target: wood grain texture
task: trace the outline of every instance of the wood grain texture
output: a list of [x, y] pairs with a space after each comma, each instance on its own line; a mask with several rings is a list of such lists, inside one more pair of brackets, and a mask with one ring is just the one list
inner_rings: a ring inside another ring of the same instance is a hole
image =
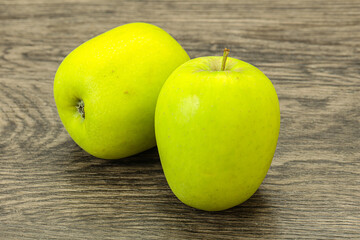
[[[0, 205], [0, 239], [242, 239], [360, 239], [360, 11], [360, 1], [353, 0], [237, 1], [231, 0], [187, 1], [154, 0], [150, 1], [32, 0], [23, 1], [1, 0], [0, 5]], [[281, 128], [277, 150], [267, 177], [255, 195], [242, 205], [222, 212], [209, 213], [190, 208], [179, 202], [168, 187], [163, 174], [156, 149], [123, 160], [108, 160], [96, 159], [83, 151], [71, 140], [58, 118], [52, 92], [53, 77], [60, 62], [73, 49], [88, 39], [119, 25], [137, 21], [143, 21], [158, 25], [175, 37], [192, 58], [210, 55], [220, 55], [224, 47], [230, 48], [232, 57], [240, 58], [258, 67], [273, 81], [279, 97], [281, 112]]]

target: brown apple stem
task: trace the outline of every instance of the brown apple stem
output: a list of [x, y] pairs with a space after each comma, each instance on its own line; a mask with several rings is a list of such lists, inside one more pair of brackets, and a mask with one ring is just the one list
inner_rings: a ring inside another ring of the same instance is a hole
[[230, 50], [226, 48], [225, 47], [222, 61], [221, 71], [224, 71], [225, 69], [227, 58], [230, 52]]

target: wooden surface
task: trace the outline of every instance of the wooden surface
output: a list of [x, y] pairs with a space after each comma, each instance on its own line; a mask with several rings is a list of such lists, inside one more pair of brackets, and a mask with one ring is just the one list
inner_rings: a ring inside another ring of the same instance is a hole
[[[360, 1], [351, 0], [239, 1], [190, 1], [142, 1], [32, 0], [24, 1], [0, 0], [0, 7], [0, 155], [0, 239], [235, 239], [239, 238], [280, 239], [360, 239]], [[52, 87], [54, 74], [61, 61], [71, 50], [92, 37], [117, 26], [133, 21], [143, 21], [158, 25], [176, 38], [192, 58], [209, 55], [221, 55], [224, 47], [230, 47], [232, 57], [240, 58], [260, 68], [272, 81], [279, 96], [281, 111], [281, 131], [275, 156], [267, 177], [255, 195], [242, 205], [223, 212], [204, 212], [187, 207], [178, 201], [169, 188], [163, 174], [156, 149], [123, 160], [101, 160], [88, 155], [73, 142], [60, 122], [53, 98]]]

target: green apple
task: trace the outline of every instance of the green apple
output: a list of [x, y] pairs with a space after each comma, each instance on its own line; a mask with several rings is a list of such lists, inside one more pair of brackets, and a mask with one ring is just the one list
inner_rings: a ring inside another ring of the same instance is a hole
[[232, 58], [227, 58], [227, 48], [223, 57], [202, 57], [190, 60], [179, 67], [169, 76], [162, 89], [158, 98], [155, 115], [155, 133], [162, 166], [168, 183], [175, 195], [184, 203], [195, 208], [210, 211], [218, 211], [233, 207], [245, 201], [253, 195], [259, 187], [266, 175], [271, 163], [276, 148], [280, 125], [280, 112], [278, 98], [274, 87], [269, 79], [257, 68], [245, 62]]
[[107, 159], [115, 159], [130, 156], [155, 146], [154, 115], [157, 98], [163, 84], [174, 69], [190, 59], [179, 43], [163, 30], [153, 25], [144, 23], [132, 23], [115, 28], [96, 37], [84, 43], [71, 52], [63, 61], [57, 70], [54, 82], [54, 96], [59, 115], [63, 124], [71, 137], [79, 146], [89, 153], [97, 157]]

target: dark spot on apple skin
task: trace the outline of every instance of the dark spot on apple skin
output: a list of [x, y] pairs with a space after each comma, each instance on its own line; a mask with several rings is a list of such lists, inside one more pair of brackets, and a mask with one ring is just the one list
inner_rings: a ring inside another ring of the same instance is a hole
[[124, 91], [124, 94], [129, 94], [129, 92], [128, 91]]

